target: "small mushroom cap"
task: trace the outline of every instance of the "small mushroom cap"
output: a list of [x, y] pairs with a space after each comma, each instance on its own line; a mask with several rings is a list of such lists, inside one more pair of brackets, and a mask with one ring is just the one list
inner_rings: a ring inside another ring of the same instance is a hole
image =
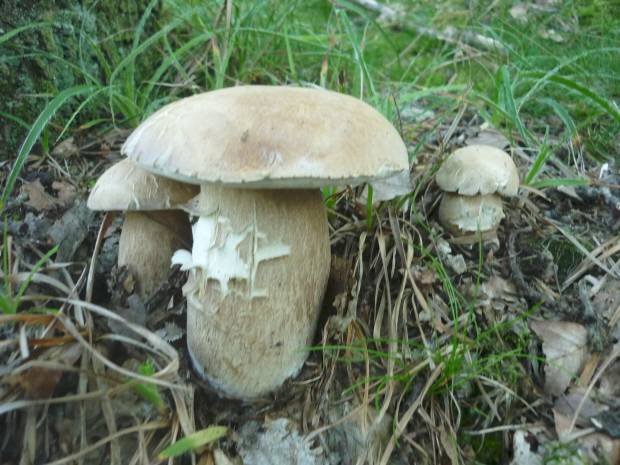
[[456, 236], [458, 236], [479, 231], [483, 232], [496, 230], [504, 216], [501, 198], [499, 195], [483, 195], [467, 196], [446, 192], [443, 197], [439, 207], [438, 216], [440, 223], [447, 229]]
[[212, 91], [186, 98], [165, 106], [145, 120], [127, 140], [121, 151], [139, 165], [155, 173], [195, 184], [207, 183], [252, 188], [310, 188], [362, 182], [393, 175], [408, 168], [407, 150], [398, 132], [385, 117], [361, 100], [331, 91], [304, 88], [268, 86], [243, 86]]
[[442, 190], [468, 196], [480, 194], [485, 195], [497, 193], [501, 195], [510, 196], [516, 195], [519, 185], [519, 175], [515, 164], [510, 156], [503, 151], [495, 147], [480, 145], [472, 145], [457, 150], [448, 157], [436, 174], [436, 182]]
[[87, 205], [90, 209], [107, 211], [118, 210], [122, 211], [157, 210], [165, 210], [176, 208], [180, 205], [184, 204], [199, 193], [199, 186], [183, 183], [167, 178], [155, 175], [137, 166], [130, 159], [125, 159], [110, 168], [99, 178], [90, 194]]

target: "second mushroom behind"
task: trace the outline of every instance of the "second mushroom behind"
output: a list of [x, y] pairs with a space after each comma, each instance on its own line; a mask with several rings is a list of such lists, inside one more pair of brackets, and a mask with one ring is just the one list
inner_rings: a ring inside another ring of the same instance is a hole
[[248, 86], [219, 90], [193, 96], [166, 106], [144, 121], [125, 143], [123, 153], [147, 170], [182, 181], [201, 185], [201, 194], [183, 208], [199, 218], [193, 226], [193, 250], [175, 253], [174, 262], [191, 271], [184, 291], [188, 308], [188, 348], [196, 371], [220, 390], [243, 399], [265, 395], [299, 372], [309, 353], [329, 272], [330, 254], [327, 220], [320, 187], [358, 183], [399, 173], [409, 167], [406, 147], [395, 128], [380, 113], [358, 99], [331, 91], [286, 87]]
[[192, 242], [191, 227], [187, 213], [179, 209], [179, 205], [187, 202], [198, 194], [199, 188], [195, 185], [183, 183], [153, 174], [140, 168], [129, 160], [125, 159], [109, 168], [97, 181], [88, 199], [88, 207], [94, 210], [115, 211], [126, 211], [119, 242], [118, 265], [126, 267], [135, 280], [137, 294], [145, 301], [156, 291], [169, 271], [171, 258], [174, 252], [180, 248], [190, 246]]
[[501, 197], [517, 195], [519, 184], [519, 177], [516, 165], [507, 153], [495, 147], [479, 145], [472, 145], [456, 150], [446, 159], [436, 174], [436, 181], [440, 188], [445, 191], [439, 207], [439, 222], [453, 234], [457, 236], [488, 232], [495, 232], [504, 216]]

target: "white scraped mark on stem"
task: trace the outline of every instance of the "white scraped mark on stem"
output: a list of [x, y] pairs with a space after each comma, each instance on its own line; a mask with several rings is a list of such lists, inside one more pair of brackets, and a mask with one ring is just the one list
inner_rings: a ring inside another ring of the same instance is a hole
[[[173, 255], [172, 264], [181, 264], [181, 270], [193, 270], [197, 268], [201, 270], [202, 279], [205, 284], [209, 278], [219, 281], [222, 300], [229, 292], [229, 281], [233, 279], [249, 281], [249, 298], [266, 297], [268, 293], [267, 289], [255, 289], [254, 284], [258, 267], [260, 262], [282, 257], [290, 254], [290, 246], [280, 243], [260, 245], [267, 242], [267, 235], [258, 229], [255, 208], [252, 221], [244, 229], [237, 233], [233, 231], [228, 218], [222, 215], [220, 211], [216, 209], [210, 213], [201, 215], [193, 228], [193, 248], [191, 253], [185, 250], [179, 250]], [[247, 264], [239, 255], [238, 247], [251, 233], [252, 239], [252, 251]], [[190, 293], [199, 292], [195, 287]]]

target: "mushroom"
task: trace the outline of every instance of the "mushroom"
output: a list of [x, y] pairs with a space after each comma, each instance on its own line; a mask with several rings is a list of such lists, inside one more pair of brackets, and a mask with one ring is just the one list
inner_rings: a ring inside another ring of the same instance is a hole
[[201, 194], [183, 208], [199, 218], [193, 228], [193, 250], [176, 252], [173, 261], [190, 272], [184, 289], [188, 310], [187, 334], [189, 354], [198, 373], [218, 389], [230, 395], [248, 399], [265, 395], [299, 372], [308, 355], [307, 349], [312, 343], [330, 267], [330, 252], [327, 218], [320, 187], [362, 182], [392, 175], [409, 168], [406, 147], [394, 127], [378, 112], [358, 99], [330, 91], [289, 87], [247, 86], [219, 90], [193, 96], [165, 106], [142, 123], [124, 144], [122, 152], [142, 167], [163, 176], [201, 185]]
[[517, 169], [511, 157], [503, 151], [491, 146], [471, 145], [455, 151], [446, 159], [436, 174], [436, 181], [440, 188], [445, 191], [438, 212], [440, 223], [455, 236], [469, 235], [478, 232], [495, 232], [500, 222], [504, 217], [501, 196], [515, 196], [519, 186], [519, 177]]
[[118, 265], [127, 267], [136, 282], [136, 293], [144, 300], [154, 293], [170, 269], [172, 256], [175, 251], [184, 247], [191, 246], [192, 240], [191, 224], [187, 213], [178, 209], [178, 205], [186, 203], [198, 194], [199, 187], [155, 175], [138, 167], [129, 160], [125, 159], [111, 167], [98, 179], [88, 199], [88, 207], [93, 210], [116, 211], [125, 211], [126, 213], [119, 241]]

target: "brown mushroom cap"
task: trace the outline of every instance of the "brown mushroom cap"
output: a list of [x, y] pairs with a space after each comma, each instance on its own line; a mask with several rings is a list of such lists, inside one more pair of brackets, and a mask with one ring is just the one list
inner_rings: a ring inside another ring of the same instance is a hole
[[361, 100], [336, 92], [304, 88], [265, 86], [242, 86], [208, 92], [180, 100], [164, 107], [144, 121], [125, 142], [121, 151], [136, 163], [152, 172], [190, 183], [209, 183], [248, 188], [309, 188], [363, 182], [376, 178], [388, 177], [408, 168], [407, 150], [399, 134], [385, 117]]
[[449, 192], [457, 192], [461, 195], [473, 196], [479, 194], [485, 195], [497, 193], [501, 195], [510, 196], [516, 195], [519, 185], [519, 177], [517, 169], [511, 157], [503, 151], [495, 147], [480, 145], [472, 145], [457, 150], [448, 157], [436, 174], [436, 182], [442, 190]]
[[100, 211], [115, 211], [168, 210], [184, 204], [199, 193], [199, 187], [192, 184], [182, 183], [165, 177], [157, 176], [141, 168], [127, 158], [109, 168], [99, 179], [90, 194], [87, 205], [90, 209]]

